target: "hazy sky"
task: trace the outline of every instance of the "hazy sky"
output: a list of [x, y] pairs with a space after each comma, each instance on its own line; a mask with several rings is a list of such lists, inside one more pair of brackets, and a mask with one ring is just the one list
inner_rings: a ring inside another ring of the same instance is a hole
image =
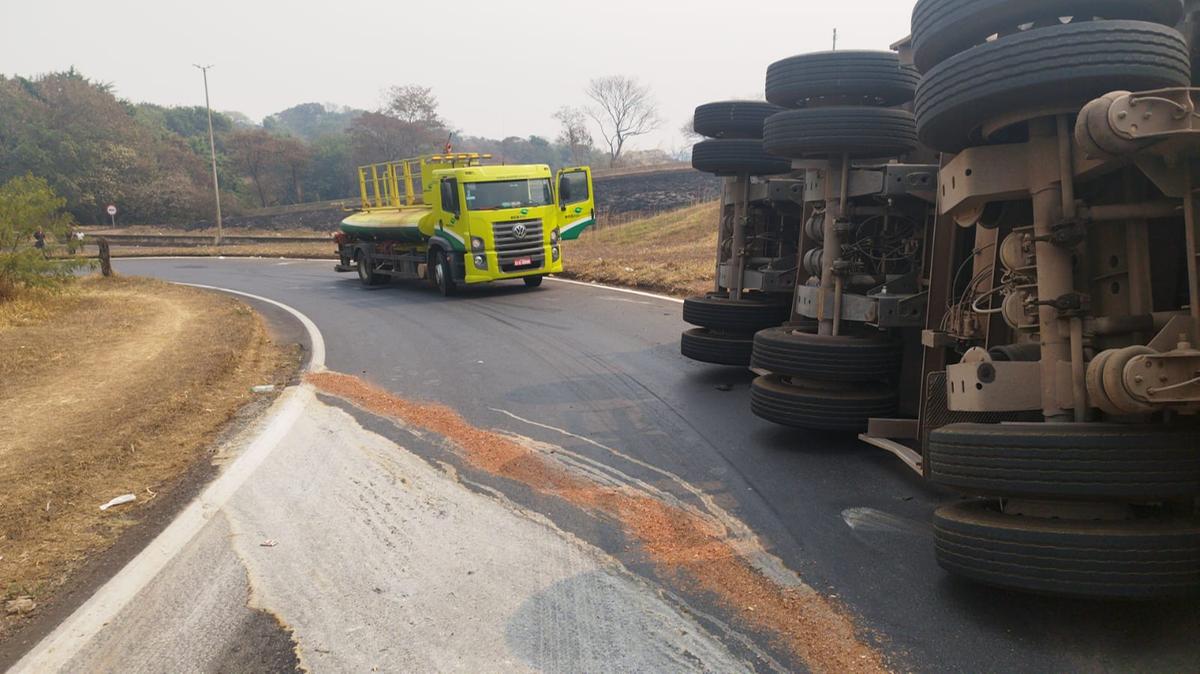
[[633, 75], [652, 88], [665, 122], [657, 132], [635, 141], [634, 147], [671, 149], [683, 144], [679, 131], [697, 104], [732, 97], [761, 97], [766, 65], [787, 55], [830, 48], [833, 28], [839, 29], [838, 49], [883, 49], [908, 34], [913, 0], [697, 0], [670, 2], [643, 0], [558, 1], [446, 0], [435, 2], [344, 2], [252, 0], [102, 0], [4, 0], [0, 15], [0, 73], [32, 75], [74, 66], [91, 78], [114, 84], [120, 97], [169, 105], [203, 104], [201, 76], [191, 63], [212, 64], [210, 87], [214, 109], [241, 111], [256, 119], [302, 102], [328, 102], [368, 109], [377, 108], [386, 86], [411, 83], [433, 86], [445, 118], [464, 133], [494, 137], [557, 134], [552, 114], [560, 105], [584, 105], [583, 90], [589, 78], [613, 74]]

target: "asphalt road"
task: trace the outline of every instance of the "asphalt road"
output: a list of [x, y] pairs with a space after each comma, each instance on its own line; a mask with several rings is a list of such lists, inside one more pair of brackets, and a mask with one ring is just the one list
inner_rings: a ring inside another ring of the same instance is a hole
[[[553, 444], [651, 483], [671, 474], [699, 488], [755, 532], [769, 551], [813, 588], [840, 599], [896, 669], [934, 672], [1195, 671], [1200, 665], [1200, 608], [1193, 604], [1113, 604], [1027, 596], [959, 582], [943, 573], [934, 561], [929, 520], [934, 507], [953, 496], [933, 490], [892, 456], [850, 438], [790, 431], [760, 421], [749, 412], [747, 372], [693, 363], [678, 354], [680, 306], [672, 301], [559, 282], [531, 291], [515, 284], [473, 288], [450, 300], [417, 283], [365, 289], [353, 275], [337, 275], [329, 262], [179, 259], [117, 262], [119, 272], [246, 291], [284, 302], [312, 318], [325, 337], [328, 369], [356, 375], [405, 397], [445, 403], [474, 425]], [[643, 599], [608, 602], [600, 614], [627, 623], [618, 607], [643, 602], [637, 629], [616, 640], [649, 635], [628, 660], [608, 667], [654, 670], [671, 664], [714, 670], [798, 668], [803, 665], [777, 649], [766, 635], [727, 627], [711, 597], [671, 585], [628, 550], [620, 533], [510, 482], [457, 466], [481, 503], [458, 507], [459, 536], [487, 536], [488, 527], [508, 532], [486, 546], [540, 549], [518, 524], [491, 513], [484, 501], [518, 508], [593, 552], [546, 547], [539, 555], [563, 560], [562, 582], [593, 577], [582, 597], [644, 595], [629, 589], [639, 583], [663, 590], [667, 605]], [[350, 415], [368, 435], [394, 440], [430, 466], [455, 461], [436, 443], [353, 408], [324, 399], [335, 413]], [[268, 513], [276, 494], [322, 461], [308, 456], [286, 464], [254, 483], [254, 496], [234, 506], [247, 512]], [[508, 646], [523, 668], [589, 669], [587, 656], [535, 649], [508, 631]], [[680, 660], [649, 645], [691, 618], [695, 615], [706, 635], [684, 649], [699, 660]], [[323, 518], [337, 531], [343, 509], [310, 507], [306, 516]], [[354, 574], [330, 571], [327, 602], [339, 602], [338, 581], [352, 582]], [[322, 637], [325, 651], [344, 649], [354, 639], [331, 630]], [[437, 522], [415, 509], [405, 521], [436, 528]], [[397, 660], [409, 665], [454, 670], [443, 661]], [[282, 587], [303, 577], [268, 570]], [[413, 553], [405, 568], [440, 563]], [[290, 511], [275, 513], [283, 541]], [[248, 582], [232, 572], [223, 577], [231, 589]], [[373, 544], [356, 549], [360, 555], [385, 554]], [[350, 496], [315, 493], [341, 505]], [[529, 551], [508, 550], [514, 564]], [[341, 538], [369, 535], [345, 528]], [[552, 609], [560, 617], [576, 603]], [[254, 545], [242, 557], [264, 554]], [[479, 547], [473, 537], [460, 552]], [[313, 616], [326, 609], [307, 606]]]

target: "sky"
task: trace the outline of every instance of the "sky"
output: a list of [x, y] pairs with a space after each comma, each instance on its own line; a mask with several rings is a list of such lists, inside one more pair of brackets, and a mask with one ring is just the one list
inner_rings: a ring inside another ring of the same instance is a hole
[[302, 102], [321, 102], [375, 110], [389, 85], [418, 84], [433, 87], [443, 118], [465, 134], [489, 137], [558, 135], [553, 113], [563, 105], [585, 106], [584, 88], [591, 77], [629, 75], [650, 87], [664, 122], [654, 133], [631, 141], [633, 148], [673, 150], [686, 145], [680, 130], [698, 104], [732, 98], [761, 98], [766, 67], [775, 60], [800, 53], [830, 49], [836, 27], [839, 49], [885, 49], [908, 34], [913, 0], [796, 0], [712, 1], [603, 0], [590, 2], [535, 0], [481, 0], [320, 2], [316, 0], [218, 0], [179, 2], [172, 0], [4, 0], [0, 16], [0, 73], [29, 76], [74, 67], [91, 79], [111, 83], [121, 98], [167, 105], [203, 105], [202, 75], [191, 64], [213, 65], [208, 81], [214, 110], [238, 110], [256, 120]]

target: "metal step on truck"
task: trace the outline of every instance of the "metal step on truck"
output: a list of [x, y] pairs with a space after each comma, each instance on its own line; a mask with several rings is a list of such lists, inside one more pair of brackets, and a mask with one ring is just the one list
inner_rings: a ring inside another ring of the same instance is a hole
[[365, 286], [381, 285], [393, 279], [428, 278], [444, 296], [453, 295], [460, 285], [521, 278], [529, 288], [539, 286], [544, 275], [563, 271], [561, 241], [576, 239], [595, 219], [591, 170], [587, 167], [565, 168], [554, 174], [547, 165], [487, 165], [490, 155], [474, 153], [445, 153], [358, 167], [361, 208], [343, 220], [335, 238], [339, 260], [336, 272], [356, 272]]

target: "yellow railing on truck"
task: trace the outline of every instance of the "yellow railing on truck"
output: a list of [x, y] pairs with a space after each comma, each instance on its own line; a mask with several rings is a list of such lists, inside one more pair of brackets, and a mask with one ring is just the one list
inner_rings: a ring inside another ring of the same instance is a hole
[[490, 154], [468, 153], [445, 153], [367, 165], [358, 167], [361, 202], [363, 210], [382, 208], [397, 208], [422, 204], [421, 191], [415, 186], [423, 183], [431, 170], [479, 165], [482, 160], [491, 158]]

